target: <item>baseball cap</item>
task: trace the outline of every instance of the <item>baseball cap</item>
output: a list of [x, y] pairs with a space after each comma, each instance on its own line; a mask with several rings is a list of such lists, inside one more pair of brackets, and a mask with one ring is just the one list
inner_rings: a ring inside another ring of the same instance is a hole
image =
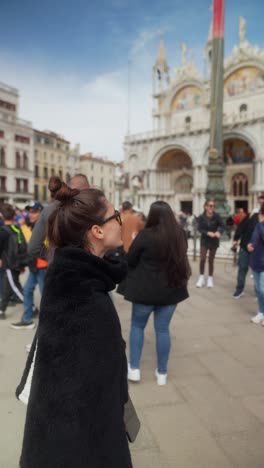
[[25, 209], [28, 210], [41, 211], [44, 209], [43, 205], [39, 202], [32, 202], [31, 204], [26, 206]]

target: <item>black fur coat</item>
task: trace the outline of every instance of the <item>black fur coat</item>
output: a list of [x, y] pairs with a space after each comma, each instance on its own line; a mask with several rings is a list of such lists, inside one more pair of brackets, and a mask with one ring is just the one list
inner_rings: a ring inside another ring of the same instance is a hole
[[[125, 353], [125, 344], [122, 338], [118, 315], [108, 293], [123, 278], [125, 271], [125, 264], [114, 264], [76, 248], [56, 249], [54, 260], [47, 273], [41, 304], [40, 320], [37, 335], [37, 352], [27, 413], [22, 451], [20, 462], [20, 468], [131, 468], [132, 466], [123, 420], [124, 403], [128, 400], [127, 377], [127, 365]], [[21, 393], [34, 352], [34, 345], [31, 350], [21, 384], [17, 390], [17, 395]]]

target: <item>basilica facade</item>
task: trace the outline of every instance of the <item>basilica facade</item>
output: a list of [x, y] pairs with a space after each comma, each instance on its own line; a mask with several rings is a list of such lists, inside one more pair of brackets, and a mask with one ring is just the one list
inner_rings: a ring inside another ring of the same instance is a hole
[[[153, 68], [153, 130], [145, 133], [125, 136], [124, 180], [126, 197], [131, 199], [146, 214], [151, 203], [156, 200], [166, 200], [176, 212], [183, 211], [198, 215], [203, 209], [207, 184], [207, 172], [210, 130], [210, 77], [206, 71], [210, 66], [212, 39], [210, 31], [205, 50], [205, 77], [201, 78], [193, 61], [189, 60], [187, 46], [182, 43], [182, 63], [172, 76], [167, 62], [164, 45], [161, 41], [156, 62]], [[239, 43], [233, 49], [231, 55], [225, 58], [224, 69], [224, 102], [223, 125], [224, 140], [223, 160], [225, 168], [225, 185], [227, 200], [232, 213], [237, 207], [244, 207], [248, 212], [255, 207], [258, 194], [264, 190], [264, 50], [250, 44], [246, 37], [246, 24], [244, 18], [239, 19]]]

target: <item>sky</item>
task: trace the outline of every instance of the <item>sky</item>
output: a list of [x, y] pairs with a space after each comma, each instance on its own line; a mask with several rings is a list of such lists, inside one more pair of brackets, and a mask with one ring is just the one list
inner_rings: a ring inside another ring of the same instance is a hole
[[[0, 82], [19, 88], [20, 97], [19, 116], [32, 122], [34, 127], [41, 130], [51, 130], [61, 134], [74, 145], [80, 143], [82, 154], [88, 152], [117, 161], [123, 159], [123, 142], [129, 126], [130, 134], [143, 132], [152, 129], [152, 67], [155, 61], [160, 38], [164, 40], [172, 77], [181, 60], [180, 45], [184, 40], [189, 48], [189, 59], [193, 57], [200, 73], [203, 74], [203, 50], [207, 40], [211, 17], [211, 0], [191, 0], [187, 2], [175, 0], [48, 0], [41, 2], [34, 0], [0, 0]], [[225, 55], [229, 54], [238, 40], [238, 17], [245, 16], [247, 23], [247, 38], [250, 43], [264, 48], [263, 22], [264, 16], [264, 0], [226, 0], [225, 35]], [[131, 105], [128, 113], [128, 94]], [[130, 84], [128, 93], [128, 75]]]

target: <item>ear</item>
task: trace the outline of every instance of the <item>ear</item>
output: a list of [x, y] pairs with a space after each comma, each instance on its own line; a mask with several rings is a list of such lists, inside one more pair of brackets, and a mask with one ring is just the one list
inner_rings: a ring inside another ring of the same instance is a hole
[[104, 235], [104, 232], [102, 227], [98, 225], [93, 225], [90, 231], [92, 236], [97, 239], [103, 239]]

